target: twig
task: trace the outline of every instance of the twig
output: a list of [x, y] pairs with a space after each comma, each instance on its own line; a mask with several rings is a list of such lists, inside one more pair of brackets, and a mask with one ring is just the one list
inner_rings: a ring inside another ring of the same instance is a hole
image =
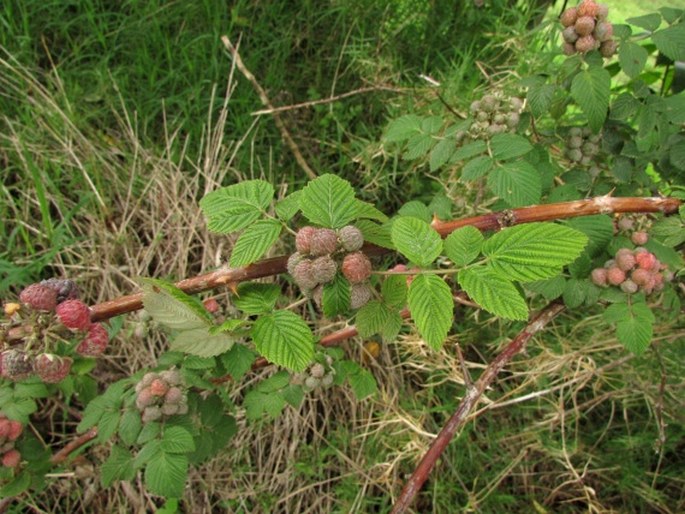
[[[236, 66], [250, 83], [256, 91], [263, 105], [270, 110], [275, 109], [265, 91], [258, 82], [254, 76], [244, 64], [236, 47], [232, 44], [227, 36], [222, 36], [221, 40], [233, 58]], [[298, 146], [292, 138], [284, 123], [277, 112], [272, 112], [274, 121], [281, 134], [281, 136], [290, 149], [299, 165], [310, 179], [315, 179], [317, 175], [308, 164], [304, 158]]]
[[60, 464], [69, 458], [70, 454], [72, 453], [97, 437], [98, 433], [97, 427], [93, 427], [83, 434], [77, 437], [67, 444], [60, 450], [51, 457], [50, 462], [55, 465]]
[[492, 383], [501, 370], [516, 354], [520, 352], [533, 335], [542, 329], [564, 309], [564, 305], [557, 303], [552, 303], [539, 313], [504, 349], [488, 366], [472, 387], [467, 390], [456, 411], [435, 439], [406, 484], [392, 510], [392, 514], [398, 514], [406, 512], [429, 475], [435, 464], [457, 431], [464, 423], [469, 413], [477, 404], [486, 388]]

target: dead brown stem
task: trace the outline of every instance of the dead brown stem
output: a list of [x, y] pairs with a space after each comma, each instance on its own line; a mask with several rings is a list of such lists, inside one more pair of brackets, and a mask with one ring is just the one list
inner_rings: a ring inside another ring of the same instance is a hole
[[98, 433], [97, 427], [93, 427], [74, 439], [67, 444], [60, 450], [51, 457], [50, 462], [55, 465], [59, 465], [69, 458], [72, 453], [97, 437]]

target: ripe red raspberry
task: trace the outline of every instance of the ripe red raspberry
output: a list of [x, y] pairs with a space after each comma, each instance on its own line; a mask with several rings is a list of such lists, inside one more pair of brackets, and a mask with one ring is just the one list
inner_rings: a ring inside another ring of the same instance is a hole
[[58, 383], [68, 376], [73, 362], [72, 358], [66, 357], [61, 357], [51, 354], [44, 353], [37, 356], [34, 361], [34, 367], [35, 371], [41, 380], [45, 383]]
[[31, 284], [21, 291], [19, 298], [21, 302], [36, 310], [43, 311], [54, 311], [57, 304], [57, 293], [52, 288], [39, 284]]
[[626, 279], [625, 272], [618, 267], [613, 267], [608, 269], [607, 274], [607, 280], [610, 284], [618, 286]]
[[324, 228], [316, 229], [316, 232], [312, 234], [310, 241], [310, 253], [315, 256], [321, 256], [335, 252], [338, 244], [337, 235], [334, 230]]
[[368, 279], [371, 275], [372, 267], [371, 263], [366, 255], [361, 252], [346, 254], [342, 264], [342, 271], [344, 276], [353, 284], [361, 283]]
[[164, 396], [169, 389], [169, 387], [166, 382], [160, 379], [156, 379], [151, 383], [150, 387], [150, 391], [153, 396], [159, 397]]
[[338, 231], [340, 242], [344, 250], [351, 252], [360, 250], [363, 246], [364, 240], [362, 232], [355, 226], [350, 225], [344, 227]]
[[596, 41], [593, 36], [589, 35], [581, 37], [576, 41], [575, 46], [576, 50], [581, 53], [586, 53], [596, 48]]
[[105, 350], [108, 344], [109, 336], [104, 326], [100, 323], [94, 323], [89, 327], [87, 335], [83, 340], [76, 348], [76, 352], [83, 356], [96, 357], [102, 354]]
[[615, 260], [618, 267], [624, 271], [628, 271], [635, 267], [636, 261], [633, 251], [627, 248], [621, 248], [616, 254]]
[[646, 285], [649, 281], [652, 275], [650, 271], [640, 268], [638, 268], [631, 273], [631, 280], [640, 286]]
[[74, 281], [66, 279], [51, 278], [46, 280], [41, 281], [40, 284], [52, 288], [57, 294], [57, 302], [60, 303], [66, 300], [73, 299], [77, 299], [79, 296], [79, 291], [78, 287]]
[[578, 5], [577, 10], [579, 17], [593, 17], [597, 16], [599, 7], [593, 0], [586, 0]]
[[602, 56], [608, 58], [612, 57], [615, 53], [617, 49], [617, 44], [614, 40], [610, 40], [602, 43], [600, 47], [600, 52]]
[[57, 305], [56, 309], [56, 313], [61, 323], [68, 328], [76, 330], [86, 330], [91, 326], [90, 315], [90, 309], [86, 304], [79, 300], [67, 300]]
[[203, 301], [203, 305], [207, 311], [213, 314], [218, 312], [220, 310], [220, 306], [216, 299], [212, 298], [208, 298]]
[[636, 254], [636, 260], [640, 268], [647, 270], [651, 270], [654, 266], [657, 261], [655, 255], [649, 252], [642, 252]]
[[629, 279], [628, 279], [621, 283], [620, 287], [622, 291], [629, 294], [633, 294], [637, 292], [638, 290], [638, 286], [636, 283]]
[[649, 239], [649, 237], [647, 233], [643, 231], [637, 231], [639, 232], [634, 232], [631, 237], [631, 241], [635, 244], [639, 246], [641, 246], [647, 243]]
[[9, 349], [0, 354], [0, 358], [2, 363], [1, 368], [1, 373], [4, 378], [13, 381], [20, 381], [25, 379], [33, 374], [33, 363], [31, 358], [23, 351], [13, 349]]
[[350, 301], [350, 305], [351, 309], [357, 309], [361, 307], [367, 303], [373, 297], [372, 288], [366, 283], [359, 284], [353, 284], [351, 287]]
[[563, 26], [567, 27], [571, 26], [575, 24], [578, 17], [577, 7], [572, 7], [565, 10], [561, 15], [560, 20]]
[[176, 404], [181, 403], [184, 397], [184, 395], [181, 389], [177, 387], [171, 387], [166, 393], [164, 399], [165, 403]]
[[17, 467], [21, 461], [21, 455], [19, 451], [15, 449], [11, 449], [4, 454], [2, 458], [2, 464], [4, 467], [13, 468]]
[[595, 27], [595, 21], [592, 17], [586, 16], [582, 16], [584, 17], [579, 17], [574, 26], [577, 34], [581, 37], [590, 35], [593, 31]]
[[334, 279], [337, 271], [337, 264], [330, 256], [326, 255], [312, 260], [311, 270], [313, 278], [319, 283], [322, 284], [330, 282]]
[[19, 421], [13, 420], [9, 420], [9, 432], [7, 438], [10, 441], [15, 441], [19, 438], [23, 431], [23, 425]]
[[594, 37], [601, 42], [610, 41], [613, 35], [613, 27], [612, 23], [602, 22], [597, 23], [593, 32]]
[[303, 260], [297, 264], [292, 275], [297, 285], [302, 289], [306, 291], [314, 288], [318, 283], [313, 276], [312, 261], [308, 260]]
[[144, 387], [138, 394], [136, 398], [136, 407], [142, 411], [146, 408], [152, 405], [157, 401], [158, 397], [152, 394], [150, 387]]
[[296, 235], [296, 247], [298, 252], [305, 255], [310, 253], [310, 243], [312, 235], [318, 230], [314, 227], [310, 226], [305, 226], [298, 231]]
[[597, 268], [592, 271], [591, 275], [591, 279], [594, 284], [600, 286], [607, 286], [607, 269], [603, 268]]

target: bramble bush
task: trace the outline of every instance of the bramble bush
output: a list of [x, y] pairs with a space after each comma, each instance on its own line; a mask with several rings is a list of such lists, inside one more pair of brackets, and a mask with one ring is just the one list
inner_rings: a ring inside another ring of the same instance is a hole
[[[6, 301], [1, 331], [0, 438], [2, 497], [45, 487], [44, 475], [90, 444], [109, 444], [109, 456], [101, 463], [100, 476], [104, 486], [142, 474], [149, 493], [167, 498], [182, 498], [189, 468], [214, 457], [237, 431], [236, 412], [242, 410], [249, 421], [276, 417], [289, 406], [297, 407], [315, 389], [349, 385], [359, 399], [375, 394], [374, 375], [339, 349], [323, 344], [311, 327], [320, 319], [348, 319], [361, 337], [393, 342], [402, 331], [415, 330], [432, 350], [440, 349], [455, 323], [455, 295], [461, 291], [487, 315], [516, 323], [528, 320], [531, 308], [557, 301], [576, 311], [598, 304], [606, 306], [603, 316], [627, 351], [639, 354], [649, 350], [654, 324], [681, 313], [685, 211], [677, 200], [685, 198], [681, 177], [685, 171], [685, 95], [670, 93], [674, 62], [685, 60], [685, 11], [671, 8], [629, 20], [632, 26], [612, 24], [607, 8], [587, 0], [563, 13], [555, 30], [560, 42], [543, 70], [490, 87], [471, 103], [462, 119], [451, 109], [411, 112], [390, 122], [383, 137], [385, 148], [419, 173], [431, 173], [454, 187], [426, 202], [408, 200], [392, 218], [358, 197], [348, 181], [326, 173], [279, 200], [271, 183], [252, 179], [208, 193], [199, 203], [211, 232], [236, 237], [226, 270], [215, 272], [219, 278], [191, 292], [227, 284], [231, 290], [231, 309], [201, 299], [166, 280], [141, 278], [142, 306], [154, 322], [169, 333], [169, 347], [152, 370], [145, 370], [112, 384], [100, 395], [90, 373], [114, 329], [100, 321], [115, 314], [91, 309], [79, 300], [74, 281], [54, 278], [23, 289], [17, 302]], [[73, 447], [53, 456], [34, 431], [25, 429], [44, 398], [56, 395], [83, 409]], [[255, 384], [238, 404], [225, 386], [268, 362], [282, 369]], [[483, 215], [452, 224], [452, 200], [458, 195], [466, 203], [478, 201]], [[284, 237], [294, 250], [288, 257], [261, 260]], [[294, 297], [312, 304], [305, 318], [292, 309]], [[396, 261], [379, 266], [379, 255], [396, 254]], [[279, 274], [287, 271], [279, 280], [250, 280]]]

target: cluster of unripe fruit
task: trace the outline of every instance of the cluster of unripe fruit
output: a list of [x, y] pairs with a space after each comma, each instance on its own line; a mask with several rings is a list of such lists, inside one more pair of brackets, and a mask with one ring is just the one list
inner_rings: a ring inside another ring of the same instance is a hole
[[323, 362], [316, 362], [309, 367], [305, 372], [297, 374], [293, 376], [292, 383], [297, 384], [301, 384], [305, 392], [310, 392], [320, 387], [329, 387], [334, 383], [335, 370], [332, 366], [333, 360], [331, 356], [325, 354]]
[[23, 425], [18, 421], [8, 419], [5, 414], [0, 412], [0, 458], [3, 467], [14, 468], [18, 466], [21, 461], [21, 454], [15, 447], [15, 443], [23, 431]]
[[[107, 347], [109, 338], [106, 328], [101, 323], [92, 323], [90, 317], [90, 308], [78, 298], [80, 292], [72, 280], [51, 279], [30, 285], [21, 291], [19, 298], [21, 304], [9, 303], [4, 306], [5, 313], [10, 319], [10, 324], [19, 324], [23, 322], [21, 315], [28, 309], [28, 314], [53, 313], [61, 325], [72, 331], [84, 335], [74, 351], [82, 356], [95, 357], [103, 353]], [[71, 358], [59, 356], [49, 353], [37, 353], [11, 348], [0, 353], [0, 376], [13, 381], [23, 380], [35, 374], [45, 383], [57, 383], [64, 379], [69, 373], [73, 362]]]
[[596, 159], [600, 152], [601, 134], [595, 134], [587, 127], [573, 127], [569, 129], [566, 141], [566, 155], [569, 160], [580, 165], [588, 167], [594, 167]]
[[562, 34], [564, 41], [563, 50], [566, 55], [572, 55], [576, 53], [584, 54], [592, 50], [599, 50], [604, 57], [612, 57], [616, 51], [617, 44], [613, 39], [613, 25], [607, 21], [608, 9], [606, 5], [597, 3], [593, 0], [585, 0], [577, 6], [566, 9], [559, 18], [564, 28]]
[[372, 289], [368, 281], [372, 272], [372, 266], [367, 256], [361, 251], [364, 241], [363, 235], [357, 227], [349, 225], [337, 230], [307, 226], [301, 228], [296, 235], [296, 252], [289, 257], [286, 267], [296, 284], [320, 306], [322, 302], [323, 286], [333, 281], [339, 270], [351, 285], [350, 294], [350, 307], [357, 310], [372, 298]]
[[182, 415], [188, 412], [187, 397], [180, 372], [175, 368], [158, 373], [152, 372], [145, 374], [140, 382], [136, 385], [135, 390], [137, 394], [135, 403], [137, 408], [142, 414], [143, 423], [156, 421], [165, 416]]
[[[517, 97], [509, 97], [499, 93], [487, 94], [480, 99], [471, 103], [470, 108], [470, 112], [474, 119], [468, 131], [468, 135], [472, 138], [477, 139], [486, 139], [497, 134], [507, 132], [514, 132], [518, 126], [520, 121], [520, 114], [523, 108], [524, 104], [523, 100]], [[466, 132], [461, 132], [457, 134], [457, 142], [460, 143], [466, 136]]]

